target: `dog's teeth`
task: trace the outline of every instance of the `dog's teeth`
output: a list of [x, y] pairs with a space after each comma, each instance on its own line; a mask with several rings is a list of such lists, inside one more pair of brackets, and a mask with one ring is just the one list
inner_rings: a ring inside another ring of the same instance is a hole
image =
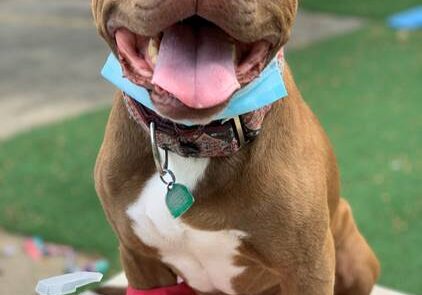
[[159, 49], [158, 48], [159, 44], [157, 40], [155, 39], [151, 39], [148, 46], [148, 54], [152, 63], [155, 65], [157, 61]]

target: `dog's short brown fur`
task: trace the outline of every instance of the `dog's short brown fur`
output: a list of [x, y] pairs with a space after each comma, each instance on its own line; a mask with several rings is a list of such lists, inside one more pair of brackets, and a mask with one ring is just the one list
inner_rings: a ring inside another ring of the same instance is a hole
[[[317, 119], [303, 100], [293, 79], [290, 69], [285, 66], [284, 77], [289, 95], [285, 100], [276, 103], [265, 120], [262, 132], [255, 141], [231, 157], [211, 159], [204, 178], [194, 191], [197, 201], [194, 208], [182, 220], [195, 228], [206, 230], [239, 229], [250, 235], [242, 244], [236, 264], [248, 267], [246, 271], [231, 282], [237, 294], [308, 294], [369, 295], [380, 271], [377, 259], [356, 227], [349, 205], [340, 196], [339, 177], [335, 156], [328, 140]], [[122, 263], [131, 286], [138, 289], [148, 289], [176, 284], [177, 275], [183, 275], [171, 266], [161, 263], [158, 251], [143, 244], [133, 232], [130, 221], [124, 211], [136, 200], [145, 183], [155, 172], [148, 134], [130, 119], [119, 91], [116, 96], [95, 170], [96, 187], [107, 216], [119, 238]], [[297, 0], [172, 0], [93, 0], [93, 10], [98, 29], [112, 49], [116, 50], [114, 41], [107, 32], [106, 22], [113, 15], [118, 23], [145, 35], [157, 33], [155, 29], [165, 27], [180, 19], [196, 13], [212, 21], [232, 35], [245, 42], [267, 37], [276, 43], [273, 54], [287, 42], [297, 7]], [[176, 2], [187, 9], [173, 9]]]

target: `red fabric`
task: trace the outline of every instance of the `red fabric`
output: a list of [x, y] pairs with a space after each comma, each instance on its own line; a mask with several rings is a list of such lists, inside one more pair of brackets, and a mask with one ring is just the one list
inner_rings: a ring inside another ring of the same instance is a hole
[[130, 287], [128, 289], [126, 295], [196, 295], [194, 291], [186, 284], [182, 283], [177, 285], [168, 287], [154, 289], [148, 290], [136, 290]]

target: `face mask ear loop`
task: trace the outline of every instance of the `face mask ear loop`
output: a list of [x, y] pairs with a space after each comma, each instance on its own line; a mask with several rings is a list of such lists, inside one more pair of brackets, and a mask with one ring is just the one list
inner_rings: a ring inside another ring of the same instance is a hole
[[[279, 67], [280, 71], [282, 76], [284, 77], [285, 57], [284, 59], [285, 53], [285, 51], [283, 47], [279, 53], [278, 53], [276, 58], [278, 67]], [[279, 55], [281, 55], [281, 58], [279, 58]]]
[[236, 132], [239, 140], [240, 146], [242, 147], [246, 144], [245, 135], [243, 130], [241, 121], [240, 116], [236, 116], [238, 117], [233, 118], [234, 124], [236, 128]]

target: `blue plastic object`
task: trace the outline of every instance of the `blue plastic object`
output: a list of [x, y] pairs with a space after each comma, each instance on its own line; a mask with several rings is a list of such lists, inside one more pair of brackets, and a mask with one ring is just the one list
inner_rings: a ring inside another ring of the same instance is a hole
[[392, 16], [388, 19], [389, 26], [393, 28], [393, 29], [402, 30], [414, 30], [421, 29], [422, 27], [422, 5], [416, 7], [399, 13]]

